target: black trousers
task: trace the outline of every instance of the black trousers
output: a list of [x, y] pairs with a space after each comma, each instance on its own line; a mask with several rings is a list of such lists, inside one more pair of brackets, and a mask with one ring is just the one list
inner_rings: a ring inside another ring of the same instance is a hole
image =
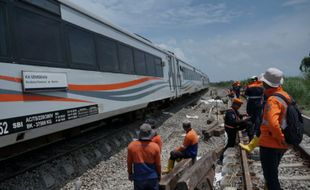
[[228, 139], [228, 141], [224, 149], [224, 152], [227, 148], [231, 147], [234, 147], [236, 142], [236, 138], [238, 130], [237, 128], [231, 128], [225, 127], [225, 131], [227, 135]]
[[181, 159], [186, 158], [191, 158], [190, 156], [185, 153], [185, 151], [182, 151], [174, 150], [170, 152], [170, 159], [173, 160]]
[[159, 180], [157, 179], [150, 179], [146, 180], [134, 180], [134, 190], [159, 190]]
[[247, 104], [247, 113], [250, 117], [251, 115], [251, 121], [253, 125], [249, 129], [249, 130], [248, 134], [251, 139], [251, 136], [256, 135], [258, 138], [260, 135], [260, 125], [262, 121], [262, 110], [263, 108], [261, 103], [261, 99], [256, 99], [252, 100], [250, 99]]
[[269, 190], [281, 190], [281, 189], [278, 177], [278, 167], [283, 156], [286, 150], [287, 149], [279, 149], [263, 147], [260, 147], [260, 155], [261, 163], [266, 184]]

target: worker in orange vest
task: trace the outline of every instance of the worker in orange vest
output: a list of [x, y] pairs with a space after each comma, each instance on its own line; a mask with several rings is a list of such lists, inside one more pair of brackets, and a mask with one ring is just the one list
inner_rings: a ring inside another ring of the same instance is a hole
[[237, 98], [241, 97], [240, 96], [241, 85], [240, 81], [236, 81], [232, 84], [232, 88]]
[[128, 145], [127, 163], [128, 177], [130, 181], [134, 180], [134, 190], [142, 190], [146, 189], [151, 190], [159, 190], [159, 183], [161, 175], [161, 164], [160, 151], [159, 146], [155, 143], [151, 141], [154, 135], [154, 132], [149, 124], [144, 124], [140, 126], [139, 139], [132, 142]]
[[284, 153], [289, 148], [287, 143], [286, 143], [284, 135], [281, 128], [284, 128], [286, 124], [286, 111], [287, 105], [285, 101], [281, 98], [277, 96], [273, 96], [275, 93], [280, 94], [285, 97], [288, 101], [292, 101], [288, 93], [283, 90], [281, 86], [283, 82], [283, 72], [276, 68], [269, 68], [262, 76], [263, 85], [265, 89], [265, 94], [268, 98], [263, 112], [263, 120], [260, 129], [261, 133], [259, 139], [260, 153], [260, 157], [263, 171], [264, 179], [265, 177], [266, 187], [270, 190], [279, 190], [281, 189], [278, 177], [278, 167]]
[[255, 76], [254, 76], [250, 78], [250, 84], [246, 87], [245, 94], [245, 95], [247, 99], [247, 113], [251, 118], [252, 125], [248, 131], [249, 133], [249, 137], [250, 143], [247, 145], [239, 144], [242, 148], [249, 152], [251, 152], [258, 144], [258, 139], [260, 131], [259, 130], [260, 125], [263, 106], [264, 92], [263, 83], [257, 79], [259, 78]]
[[169, 173], [174, 167], [175, 160], [186, 158], [192, 158], [193, 160], [193, 162], [196, 158], [198, 150], [198, 144], [199, 138], [196, 132], [191, 127], [191, 122], [186, 120], [186, 121], [183, 122], [182, 125], [183, 128], [186, 133], [182, 146], [170, 152], [170, 157], [168, 161], [168, 165], [166, 169], [162, 172], [165, 173]]

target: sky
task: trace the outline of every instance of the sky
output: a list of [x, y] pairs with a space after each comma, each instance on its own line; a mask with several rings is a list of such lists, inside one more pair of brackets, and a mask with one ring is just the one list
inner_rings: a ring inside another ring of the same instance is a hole
[[129, 32], [138, 34], [150, 40], [156, 45], [174, 52], [179, 57], [207, 74], [212, 82], [231, 80], [243, 80], [255, 75], [259, 75], [270, 67], [276, 67], [283, 71], [285, 76], [295, 76], [300, 75], [299, 66], [302, 59], [310, 54], [310, 0], [258, 0], [254, 1], [244, 0], [86, 0], [68, 0], [92, 12]]

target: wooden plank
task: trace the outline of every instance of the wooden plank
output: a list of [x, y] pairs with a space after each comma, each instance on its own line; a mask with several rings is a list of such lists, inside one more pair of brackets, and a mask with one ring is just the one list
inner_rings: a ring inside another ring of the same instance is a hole
[[[251, 190], [253, 189], [252, 186], [251, 176], [250, 175], [248, 163], [247, 154], [245, 150], [243, 150], [240, 146], [239, 150], [240, 148], [241, 155], [241, 159], [243, 171], [244, 185], [245, 190]], [[242, 133], [240, 130], [239, 132], [239, 137], [243, 136], [242, 135]], [[244, 143], [244, 142], [245, 141], [241, 142]]]
[[192, 165], [192, 159], [183, 159], [183, 160], [176, 164], [176, 165], [173, 170], [169, 173], [165, 175], [163, 175], [159, 184], [161, 190], [174, 190], [176, 186], [177, 182], [181, 176], [186, 170], [188, 168]]
[[213, 190], [213, 183], [215, 175], [215, 171], [216, 170], [213, 169], [209, 170], [208, 174], [205, 176], [204, 177], [195, 188], [195, 190]]
[[177, 183], [177, 186], [176, 186], [178, 190], [194, 190], [198, 185], [204, 181], [204, 177], [208, 175], [209, 170], [213, 170], [214, 169], [214, 165], [217, 158], [217, 154], [214, 150], [213, 152], [209, 153], [206, 154], [191, 167], [184, 173]]

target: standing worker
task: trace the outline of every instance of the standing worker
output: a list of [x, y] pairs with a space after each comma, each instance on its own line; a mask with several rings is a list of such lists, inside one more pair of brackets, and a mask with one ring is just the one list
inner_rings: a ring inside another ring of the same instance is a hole
[[[247, 117], [243, 119], [244, 115], [240, 114], [238, 111], [243, 103], [241, 99], [237, 98], [234, 98], [230, 109], [226, 111], [224, 119], [225, 125], [224, 124], [226, 135], [227, 133], [228, 140], [226, 145], [224, 149], [224, 153], [226, 149], [230, 147], [234, 147], [236, 143], [236, 138], [238, 130], [242, 130], [248, 128], [249, 124], [248, 120], [251, 118]], [[223, 160], [223, 156], [222, 154], [219, 161], [221, 162]]]
[[283, 72], [276, 68], [270, 68], [262, 75], [262, 79], [265, 90], [265, 94], [268, 98], [263, 112], [263, 120], [260, 129], [261, 132], [259, 140], [260, 152], [260, 157], [264, 176], [266, 185], [269, 190], [281, 190], [280, 185], [278, 177], [278, 167], [283, 155], [288, 148], [288, 144], [285, 142], [285, 138], [282, 132], [281, 127], [286, 125], [286, 111], [287, 105], [285, 101], [281, 98], [275, 95], [275, 93], [284, 96], [290, 103], [292, 100], [288, 94], [288, 93], [283, 90], [281, 86], [283, 82]]
[[161, 137], [157, 132], [156, 129], [156, 121], [152, 119], [147, 119], [146, 118], [145, 123], [150, 125], [154, 132], [154, 137], [152, 138], [152, 142], [155, 142], [159, 147], [161, 152], [163, 143]]
[[236, 81], [232, 84], [232, 88], [237, 98], [241, 97], [240, 96], [241, 85], [240, 81]]
[[196, 132], [191, 127], [191, 122], [189, 121], [184, 121], [182, 124], [182, 126], [184, 130], [186, 133], [186, 135], [184, 139], [183, 144], [182, 146], [170, 152], [170, 157], [168, 161], [168, 165], [166, 169], [163, 173], [169, 173], [174, 167], [175, 160], [179, 159], [188, 158], [192, 158], [194, 162], [195, 160], [197, 155], [198, 149], [198, 144], [199, 138]]
[[159, 183], [161, 175], [161, 168], [160, 151], [159, 146], [155, 143], [150, 140], [154, 137], [154, 132], [149, 124], [144, 124], [140, 126], [139, 139], [130, 143], [128, 146], [127, 164], [128, 174], [128, 178], [130, 181], [134, 180], [134, 190], [159, 190]]
[[253, 125], [250, 127], [249, 134], [248, 133], [250, 142], [248, 145], [239, 144], [242, 148], [249, 152], [251, 152], [258, 144], [259, 130], [261, 118], [261, 113], [263, 108], [263, 104], [264, 90], [262, 82], [258, 80], [257, 76], [253, 76], [250, 80], [251, 82], [247, 87], [245, 91], [245, 95], [247, 98], [247, 106], [246, 111], [247, 109], [247, 114], [251, 117], [251, 121]]

